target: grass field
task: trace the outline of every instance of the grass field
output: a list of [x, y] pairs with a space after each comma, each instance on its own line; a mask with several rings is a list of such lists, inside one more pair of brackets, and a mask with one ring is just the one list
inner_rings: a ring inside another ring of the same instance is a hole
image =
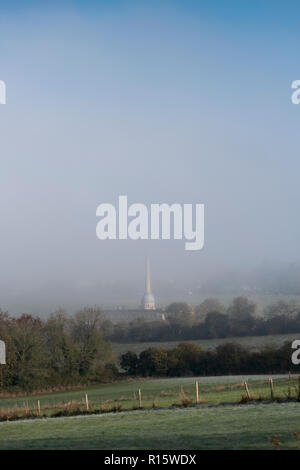
[[277, 404], [266, 404], [250, 405], [190, 408], [186, 409], [123, 412], [115, 414], [43, 419], [0, 423], [0, 449], [107, 449], [111, 450], [124, 449], [183, 449], [187, 450], [196, 449], [273, 449], [270, 441], [271, 435], [276, 435], [282, 449], [294, 449], [299, 448], [298, 442], [293, 438], [293, 432], [300, 432], [300, 403]]
[[[300, 334], [293, 333], [293, 334], [274, 335], [241, 337], [219, 339], [193, 340], [189, 341], [189, 342], [200, 345], [204, 350], [214, 349], [219, 345], [230, 342], [235, 342], [247, 347], [251, 351], [263, 349], [262, 348], [267, 345], [273, 345], [280, 346], [286, 341], [292, 341], [296, 339], [300, 339]], [[172, 348], [177, 345], [180, 341], [172, 341], [166, 342], [123, 343], [113, 343], [113, 347], [115, 354], [118, 359], [123, 354], [130, 350], [136, 353], [139, 353], [148, 348], [153, 347], [161, 348], [160, 347]]]
[[[300, 402], [270, 403], [269, 376], [225, 376], [214, 377], [155, 379], [133, 380], [79, 390], [18, 398], [1, 398], [0, 403], [0, 411], [18, 405], [36, 409], [37, 400], [40, 400], [43, 415], [51, 416], [62, 403], [80, 403], [84, 411], [84, 394], [88, 393], [90, 405], [89, 415], [58, 418], [44, 417], [43, 418], [0, 422], [0, 449], [170, 449], [271, 449], [270, 437], [276, 435], [282, 449], [299, 448], [299, 443], [292, 434], [300, 431]], [[298, 390], [298, 377], [292, 376], [273, 375], [275, 396], [285, 397], [289, 386], [295, 398]], [[252, 397], [263, 397], [266, 401], [258, 403], [239, 404], [241, 397], [246, 396], [243, 381], [247, 381]], [[118, 413], [92, 414], [102, 405], [107, 411], [118, 404]], [[141, 387], [144, 410], [132, 410], [138, 406], [137, 393]], [[195, 404], [195, 380], [199, 381], [200, 404]], [[190, 402], [188, 407], [183, 407], [181, 402], [182, 390]], [[171, 406], [177, 403], [181, 406]]]
[[[147, 408], [165, 408], [176, 405], [182, 405], [183, 392], [185, 397], [189, 400], [191, 405], [196, 403], [195, 383], [198, 379], [200, 402], [205, 405], [214, 405], [228, 403], [238, 404], [245, 394], [244, 381], [248, 382], [250, 392], [253, 397], [269, 400], [270, 396], [269, 376], [238, 376], [174, 378], [129, 380], [112, 384], [101, 385], [84, 389], [57, 393], [43, 394], [25, 397], [9, 397], [0, 399], [0, 414], [4, 413], [6, 409], [16, 407], [22, 408], [21, 416], [23, 416], [26, 408], [33, 410], [37, 409], [37, 403], [39, 399], [43, 414], [50, 416], [62, 408], [75, 407], [85, 410], [84, 394], [88, 394], [90, 413], [97, 410], [109, 411], [115, 408], [119, 410], [130, 410], [139, 407], [138, 390], [142, 390], [142, 407]], [[273, 375], [275, 397], [287, 397], [289, 386], [292, 394], [296, 398], [298, 387], [298, 377], [292, 376], [290, 381], [288, 376]]]

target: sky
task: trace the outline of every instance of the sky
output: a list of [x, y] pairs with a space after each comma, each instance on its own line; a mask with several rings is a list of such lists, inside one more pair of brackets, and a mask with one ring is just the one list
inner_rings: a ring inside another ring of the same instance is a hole
[[[0, 105], [0, 189], [1, 244], [0, 307], [14, 313], [31, 312], [48, 313], [58, 307], [74, 308], [89, 303], [134, 305], [139, 303], [144, 289], [145, 257], [150, 255], [153, 291], [163, 292], [164, 286], [188, 289], [217, 274], [252, 269], [265, 264], [284, 265], [300, 261], [299, 177], [300, 171], [298, 135], [300, 123], [300, 107], [291, 103], [291, 82], [300, 78], [299, 48], [300, 44], [300, 4], [295, 1], [164, 1], [18, 1], [4, 2], [0, 0], [0, 77], [7, 85], [7, 105]], [[103, 202], [117, 204], [118, 195], [127, 195], [130, 203], [203, 203], [205, 207], [205, 245], [201, 251], [185, 252], [183, 240], [100, 241], [96, 237], [96, 207]]]

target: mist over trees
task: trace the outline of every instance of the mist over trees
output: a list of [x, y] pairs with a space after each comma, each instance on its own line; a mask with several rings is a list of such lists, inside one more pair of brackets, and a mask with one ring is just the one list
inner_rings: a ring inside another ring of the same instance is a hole
[[300, 306], [293, 300], [288, 302], [280, 301], [274, 303], [265, 308], [264, 315], [258, 315], [256, 304], [244, 296], [238, 296], [232, 300], [231, 305], [227, 308], [214, 298], [207, 299], [198, 306], [193, 308], [186, 303], [180, 302], [171, 303], [165, 310], [165, 321], [158, 320], [150, 321], [143, 318], [139, 318], [133, 321], [120, 323], [114, 325], [110, 324], [110, 329], [104, 332], [105, 338], [117, 342], [139, 342], [206, 339], [224, 338], [250, 336], [261, 336], [275, 334], [300, 333]]
[[274, 295], [283, 295], [296, 296], [300, 295], [300, 261], [291, 263], [270, 263], [264, 262], [263, 265], [250, 269], [246, 267], [242, 270], [221, 271], [203, 280], [201, 286], [197, 289], [199, 293], [207, 295], [220, 295], [224, 294], [237, 295], [257, 294]]

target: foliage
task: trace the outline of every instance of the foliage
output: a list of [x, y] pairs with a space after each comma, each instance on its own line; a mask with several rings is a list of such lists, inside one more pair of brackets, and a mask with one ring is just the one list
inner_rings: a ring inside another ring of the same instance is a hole
[[128, 361], [128, 357], [134, 358], [134, 367], [127, 367], [126, 371], [129, 375], [156, 376], [201, 376], [243, 374], [265, 374], [286, 373], [292, 371], [298, 372], [299, 367], [291, 363], [291, 345], [288, 341], [280, 347], [267, 347], [259, 351], [249, 352], [248, 349], [237, 343], [233, 342], [220, 345], [213, 351], [205, 351], [199, 346], [191, 343], [183, 342], [171, 349], [161, 348], [149, 348], [142, 352], [138, 356], [134, 353], [126, 354], [121, 357], [121, 365]]
[[26, 390], [40, 389], [57, 385], [63, 385], [107, 380], [117, 375], [117, 370], [113, 363], [114, 359], [111, 346], [103, 337], [101, 326], [103, 316], [100, 310], [95, 308], [85, 308], [76, 313], [74, 317], [68, 318], [64, 311], [59, 311], [53, 314], [45, 321], [31, 315], [24, 314], [18, 318], [13, 317], [4, 312], [0, 313], [0, 338], [6, 343], [7, 359], [7, 365], [0, 368], [0, 378], [1, 388], [8, 389], [13, 387]]

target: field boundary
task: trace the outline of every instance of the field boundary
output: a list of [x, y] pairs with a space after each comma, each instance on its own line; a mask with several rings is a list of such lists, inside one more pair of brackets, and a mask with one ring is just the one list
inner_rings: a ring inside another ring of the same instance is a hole
[[106, 410], [96, 409], [90, 411], [86, 410], [72, 409], [74, 410], [61, 410], [49, 416], [48, 415], [34, 412], [22, 415], [0, 416], [0, 422], [29, 421], [49, 419], [54, 418], [52, 419], [81, 416], [95, 416], [122, 413], [129, 413], [141, 411], [146, 411], [150, 412], [183, 409], [210, 409], [226, 407], [237, 407], [247, 405], [251, 405], [255, 406], [262, 405], [270, 405], [275, 403], [279, 404], [294, 403], [300, 403], [297, 398], [282, 398], [278, 397], [271, 400], [265, 400], [257, 398], [249, 399], [247, 397], [243, 397], [239, 402], [228, 402], [213, 404], [201, 404], [193, 403], [188, 405], [179, 403], [164, 407], [134, 407], [130, 408], [114, 407]]

